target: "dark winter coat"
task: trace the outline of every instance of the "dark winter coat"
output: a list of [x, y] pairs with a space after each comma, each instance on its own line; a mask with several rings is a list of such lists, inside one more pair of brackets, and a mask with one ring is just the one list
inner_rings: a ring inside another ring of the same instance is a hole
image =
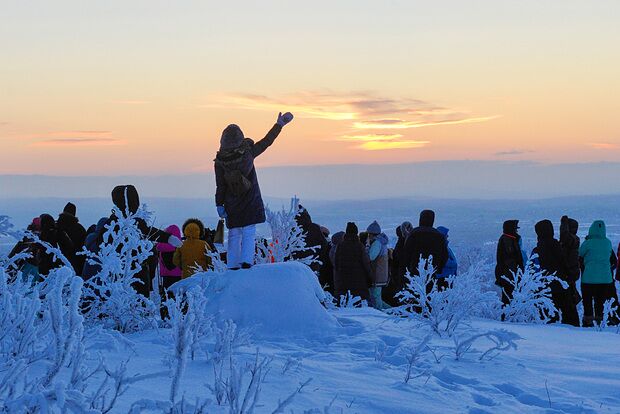
[[335, 257], [335, 266], [334, 285], [335, 297], [346, 295], [349, 290], [353, 296], [358, 296], [368, 301], [369, 296], [369, 292], [368, 288], [371, 282], [371, 271], [370, 260], [367, 252], [356, 234], [345, 234], [343, 239], [336, 248]]
[[539, 255], [537, 261], [540, 269], [549, 275], [554, 275], [563, 280], [567, 281], [567, 268], [562, 248], [560, 242], [554, 238], [554, 230], [551, 221], [547, 220], [543, 220], [535, 224], [535, 230], [538, 238], [537, 245], [532, 252], [533, 256], [535, 254]]
[[66, 212], [64, 212], [59, 215], [57, 222], [58, 229], [65, 232], [71, 240], [73, 245], [73, 250], [67, 258], [71, 263], [77, 275], [80, 275], [84, 264], [85, 256], [76, 254], [81, 251], [85, 241], [86, 231], [84, 227], [79, 223], [79, 219], [77, 217]]
[[407, 238], [404, 249], [404, 263], [411, 274], [417, 274], [420, 258], [425, 259], [432, 257], [432, 263], [436, 273], [441, 273], [448, 259], [449, 255], [445, 237], [437, 230], [433, 228], [434, 220], [434, 213], [429, 210], [424, 210], [420, 216], [419, 227], [415, 228]]
[[501, 287], [506, 288], [511, 290], [512, 288], [501, 276], [512, 278], [512, 274], [517, 274], [519, 269], [524, 270], [524, 262], [520, 244], [521, 237], [517, 234], [518, 220], [507, 220], [503, 226], [503, 233], [498, 242], [496, 258], [496, 266], [495, 270], [496, 284]]
[[[52, 247], [59, 248], [65, 257], [71, 256], [74, 252], [74, 247], [72, 242], [68, 235], [63, 231], [57, 228], [56, 222], [52, 216], [48, 214], [44, 214], [40, 216], [41, 220], [41, 230], [40, 237], [41, 241], [46, 242], [52, 246]], [[46, 275], [53, 269], [62, 266], [62, 262], [58, 260], [51, 254], [47, 252], [45, 248], [41, 246], [38, 250], [37, 258], [39, 274]]]
[[[216, 193], [215, 197], [216, 205], [225, 207], [227, 215], [226, 224], [228, 228], [244, 227], [265, 222], [265, 211], [254, 163], [254, 159], [263, 153], [274, 141], [283, 128], [276, 123], [263, 139], [256, 143], [248, 138], [244, 139], [239, 147], [228, 149], [223, 149], [218, 152], [215, 161]], [[231, 191], [227, 191], [227, 185], [225, 177], [226, 171], [239, 170], [251, 184], [251, 188], [243, 195], [235, 196]]]
[[[328, 243], [319, 225], [315, 223], [313, 223], [310, 215], [306, 209], [302, 209], [295, 219], [297, 223], [302, 230], [305, 236], [305, 242], [306, 250], [294, 253], [292, 257], [296, 260], [307, 258], [313, 256], [317, 257], [322, 264], [328, 262]], [[315, 262], [311, 267], [313, 271], [318, 272], [320, 269], [321, 265]], [[312, 250], [313, 246], [317, 249]]]
[[560, 233], [560, 244], [561, 244], [566, 266], [566, 273], [567, 281], [574, 283], [579, 280], [580, 276], [579, 250], [580, 244], [580, 239], [577, 235], [578, 229], [578, 222], [565, 216], [561, 218]]

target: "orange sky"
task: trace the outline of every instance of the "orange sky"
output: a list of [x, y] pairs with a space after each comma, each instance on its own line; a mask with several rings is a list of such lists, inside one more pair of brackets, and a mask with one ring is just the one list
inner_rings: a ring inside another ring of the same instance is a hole
[[377, 163], [465, 159], [533, 160], [547, 163], [617, 161], [620, 155], [620, 52], [620, 3], [614, 0], [584, 1], [563, 0], [537, 1], [404, 1], [281, 2], [146, 1], [85, 3], [81, 1], [27, 2], [10, 0], [0, 3], [0, 49], [3, 53], [0, 77], [0, 173], [94, 175], [186, 173], [211, 170], [221, 131], [229, 123], [238, 123], [249, 137], [260, 138], [275, 120], [278, 111], [291, 110], [296, 116], [273, 148], [258, 161], [262, 165]]

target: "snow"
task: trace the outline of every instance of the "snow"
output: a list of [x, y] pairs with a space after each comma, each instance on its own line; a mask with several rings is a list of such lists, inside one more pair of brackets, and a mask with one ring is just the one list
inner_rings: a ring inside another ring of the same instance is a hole
[[[508, 351], [489, 361], [479, 362], [477, 356], [467, 355], [459, 361], [454, 360], [452, 340], [433, 338], [430, 345], [440, 362], [427, 351], [421, 359], [420, 369], [424, 374], [405, 385], [403, 381], [406, 363], [403, 350], [418, 343], [427, 333], [408, 321], [398, 322], [373, 308], [336, 310], [328, 312], [342, 325], [336, 332], [307, 339], [283, 337], [267, 339], [254, 339], [253, 345], [239, 349], [240, 357], [251, 360], [256, 349], [273, 359], [265, 384], [258, 413], [271, 413], [280, 399], [293, 392], [299, 383], [312, 377], [312, 382], [294, 400], [289, 408], [298, 413], [313, 409], [322, 409], [334, 400], [330, 413], [620, 413], [620, 365], [618, 359], [620, 336], [613, 331], [605, 332], [554, 325], [507, 324], [495, 321], [474, 320], [471, 330], [509, 329], [522, 337], [517, 350]], [[161, 370], [160, 357], [171, 351], [172, 344], [161, 341], [163, 332], [150, 331], [129, 336], [136, 344], [130, 370], [143, 373]], [[203, 360], [189, 361], [180, 389], [188, 400], [209, 395], [203, 384], [212, 381], [211, 367]], [[169, 378], [136, 383], [119, 403], [118, 412], [124, 412], [130, 401], [140, 398], [160, 398], [169, 388]], [[226, 407], [215, 406], [208, 412], [227, 413]]]
[[215, 292], [206, 308], [209, 313], [216, 315], [219, 320], [233, 320], [238, 327], [250, 329], [254, 337], [266, 337], [312, 336], [332, 331], [339, 327], [335, 317], [329, 313], [321, 303], [325, 301], [326, 297], [314, 273], [306, 265], [296, 262], [257, 265], [248, 270], [227, 271], [223, 273], [201, 273], [176, 284], [175, 290], [185, 290], [207, 285], [211, 291]]

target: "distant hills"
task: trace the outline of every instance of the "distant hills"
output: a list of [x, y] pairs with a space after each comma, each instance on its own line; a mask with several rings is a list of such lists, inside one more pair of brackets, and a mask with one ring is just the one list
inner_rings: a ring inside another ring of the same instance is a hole
[[[615, 194], [620, 192], [620, 163], [543, 164], [531, 162], [487, 161], [437, 161], [407, 164], [290, 166], [259, 168], [259, 177], [263, 194], [274, 197], [287, 198], [296, 194], [302, 198], [315, 200], [368, 199], [403, 197], [416, 197], [471, 199], [532, 199], [578, 195]], [[31, 197], [107, 197], [115, 184], [134, 183], [144, 196], [212, 199], [214, 191], [215, 181], [212, 173], [184, 175], [96, 177], [87, 176], [75, 177], [28, 175], [0, 175], [0, 198]]]

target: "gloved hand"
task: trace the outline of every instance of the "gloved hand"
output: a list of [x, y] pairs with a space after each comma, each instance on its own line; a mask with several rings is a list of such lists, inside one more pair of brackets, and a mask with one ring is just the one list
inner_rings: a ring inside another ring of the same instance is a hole
[[223, 219], [227, 218], [227, 214], [224, 206], [217, 206], [217, 210], [219, 217]]
[[284, 115], [280, 112], [278, 116], [277, 121], [276, 123], [282, 127], [283, 127], [291, 121], [294, 117], [292, 113], [288, 112], [287, 111]]
[[183, 243], [182, 240], [177, 237], [173, 235], [170, 235], [168, 239], [168, 243], [176, 248], [177, 248], [181, 247]]

